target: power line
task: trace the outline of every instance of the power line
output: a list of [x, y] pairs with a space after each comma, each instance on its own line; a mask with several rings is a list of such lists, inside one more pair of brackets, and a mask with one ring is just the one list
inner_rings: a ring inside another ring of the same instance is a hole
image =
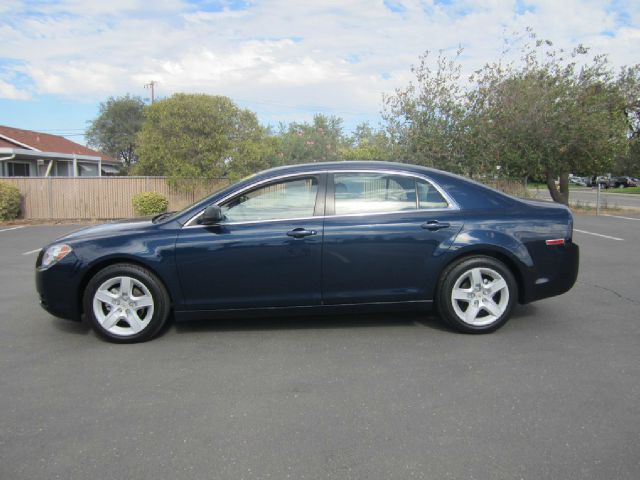
[[153, 80], [151, 80], [148, 84], [144, 84], [144, 88], [149, 88], [151, 91], [151, 103], [152, 105], [155, 101], [155, 87], [157, 84], [157, 82]]

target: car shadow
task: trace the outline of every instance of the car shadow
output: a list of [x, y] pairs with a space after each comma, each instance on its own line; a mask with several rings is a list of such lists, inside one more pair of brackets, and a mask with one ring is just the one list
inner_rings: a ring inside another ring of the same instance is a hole
[[55, 328], [60, 331], [64, 333], [68, 333], [80, 335], [86, 335], [91, 332], [91, 328], [84, 318], [80, 321], [76, 321], [63, 319], [55, 317], [52, 317], [52, 323]]
[[518, 321], [526, 319], [530, 319], [530, 317], [534, 317], [537, 315], [538, 307], [534, 304], [525, 304], [523, 305], [517, 305], [513, 311], [512, 316], [509, 322]]
[[449, 330], [438, 317], [430, 314], [409, 312], [375, 313], [328, 315], [287, 316], [283, 317], [248, 317], [202, 320], [186, 321], [173, 321], [171, 327], [179, 334], [206, 332], [269, 330], [338, 329], [399, 327], [426, 328], [444, 331]]
[[[329, 315], [286, 316], [282, 317], [266, 316], [184, 321], [177, 322], [172, 319], [159, 331], [160, 336], [172, 328], [178, 334], [184, 334], [206, 332], [277, 330], [331, 329], [376, 328], [394, 327], [429, 328], [433, 330], [455, 332], [446, 325], [435, 313], [413, 312], [387, 312], [385, 313], [372, 313]], [[79, 335], [88, 335], [92, 329], [84, 317], [81, 321], [71, 321], [52, 317], [52, 325], [61, 332]], [[537, 307], [533, 304], [517, 305], [513, 313], [510, 322], [519, 322], [523, 320], [529, 320], [537, 315]]]
[[[402, 326], [414, 328], [428, 328], [433, 330], [457, 333], [450, 327], [434, 312], [382, 312], [380, 313], [367, 313], [331, 315], [318, 315], [271, 317], [246, 317], [183, 321], [172, 321], [162, 330], [174, 329], [177, 334], [184, 334], [202, 332], [245, 331], [262, 330], [288, 330], [321, 329], [373, 328], [396, 327]], [[538, 308], [534, 304], [516, 305], [509, 322], [520, 322], [524, 320], [530, 320], [536, 317]]]

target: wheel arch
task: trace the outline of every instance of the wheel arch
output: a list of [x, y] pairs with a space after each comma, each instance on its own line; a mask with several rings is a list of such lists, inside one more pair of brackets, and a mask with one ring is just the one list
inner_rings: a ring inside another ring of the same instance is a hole
[[445, 271], [454, 263], [470, 257], [481, 256], [491, 257], [503, 263], [511, 272], [515, 278], [518, 290], [518, 302], [523, 304], [526, 297], [525, 292], [525, 284], [524, 279], [525, 275], [523, 269], [526, 268], [513, 254], [502, 248], [492, 245], [479, 245], [462, 249], [454, 253], [443, 266], [439, 273], [438, 278], [436, 294], [433, 299], [437, 299], [441, 283], [441, 279]]
[[102, 259], [91, 265], [83, 275], [79, 284], [77, 299], [79, 311], [81, 315], [84, 313], [83, 302], [83, 297], [88, 284], [92, 277], [101, 270], [110, 266], [120, 264], [125, 264], [134, 265], [145, 269], [152, 273], [164, 287], [169, 297], [170, 303], [170, 309], [173, 309], [175, 301], [175, 295], [159, 273], [152, 266], [137, 258], [117, 256]]

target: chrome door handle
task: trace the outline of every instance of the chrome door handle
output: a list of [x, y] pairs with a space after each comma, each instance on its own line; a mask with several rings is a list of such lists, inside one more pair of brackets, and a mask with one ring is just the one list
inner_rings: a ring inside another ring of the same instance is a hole
[[318, 234], [317, 233], [317, 231], [313, 230], [308, 230], [304, 228], [297, 228], [287, 232], [288, 237], [289, 236], [295, 238], [303, 238], [309, 236]]
[[442, 229], [449, 228], [450, 224], [447, 222], [440, 222], [436, 220], [432, 220], [425, 223], [421, 225], [422, 228], [431, 231], [436, 231]]

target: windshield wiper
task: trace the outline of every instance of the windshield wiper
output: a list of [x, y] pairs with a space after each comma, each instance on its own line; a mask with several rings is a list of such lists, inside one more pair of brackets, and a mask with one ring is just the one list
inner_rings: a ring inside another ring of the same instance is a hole
[[161, 220], [176, 213], [176, 211], [172, 211], [168, 212], [165, 212], [157, 215], [152, 218], [152, 223], [156, 223], [156, 222]]

